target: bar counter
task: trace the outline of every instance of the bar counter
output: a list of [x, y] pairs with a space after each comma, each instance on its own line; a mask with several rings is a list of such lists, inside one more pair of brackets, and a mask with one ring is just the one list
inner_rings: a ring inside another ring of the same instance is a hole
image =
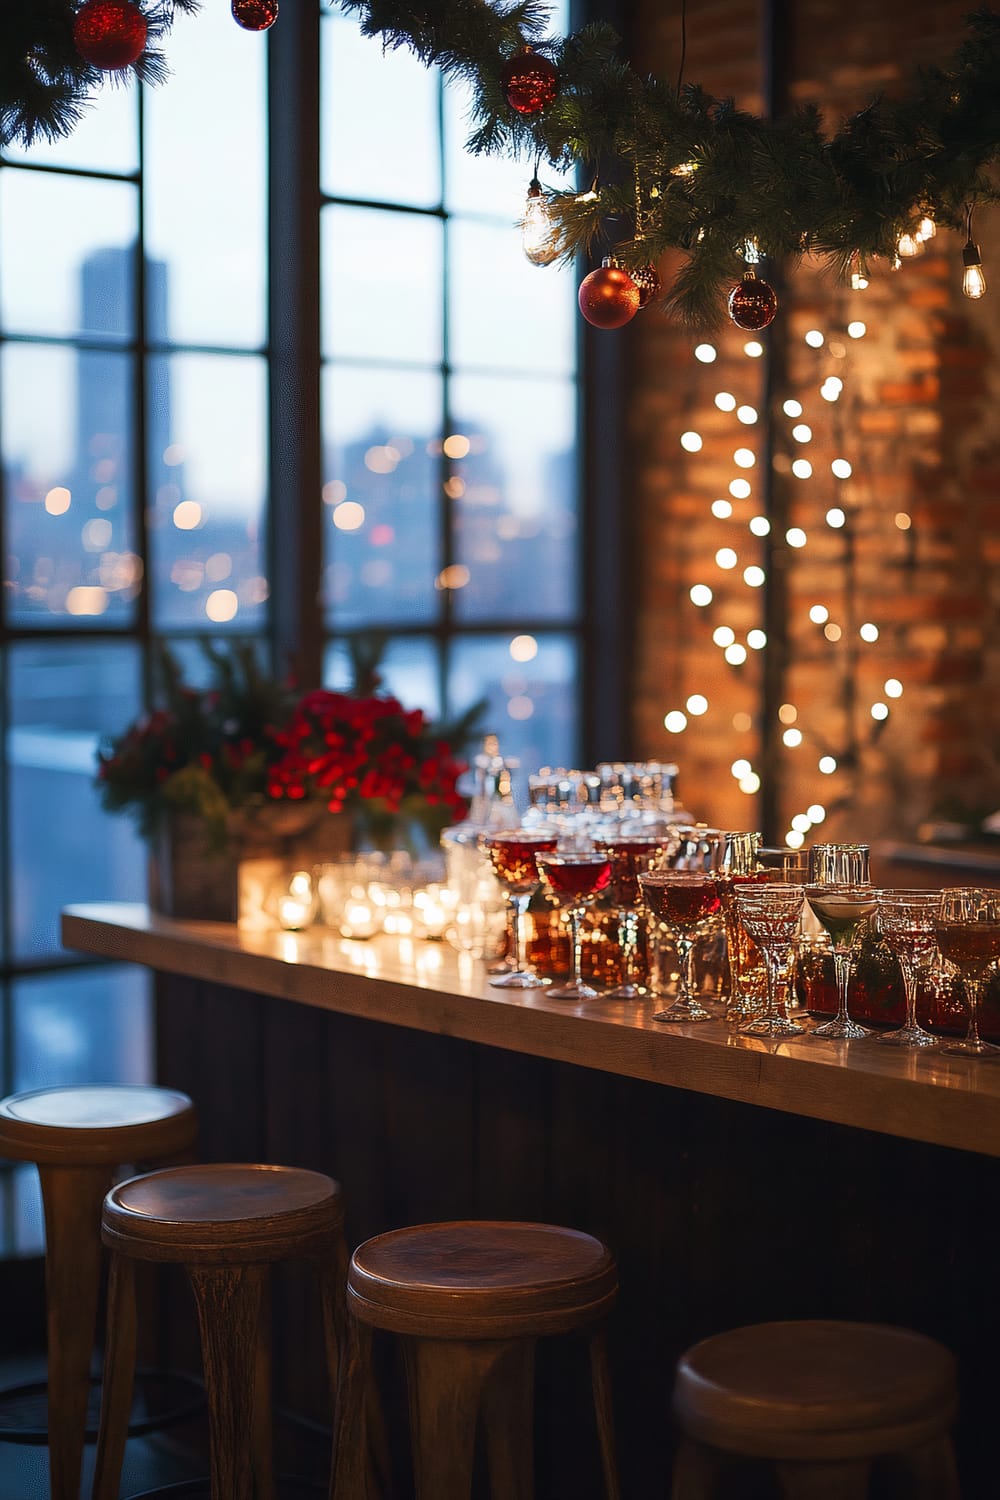
[[[666, 1494], [671, 1446], [669, 1403], [674, 1363], [687, 1344], [724, 1329], [774, 1318], [833, 1317], [902, 1324], [942, 1339], [958, 1356], [963, 1386], [958, 1448], [966, 1499], [996, 1495], [994, 1429], [1000, 1318], [995, 1268], [1000, 1264], [1000, 1062], [898, 1052], [875, 1044], [738, 1039], [719, 1022], [676, 1028], [653, 1022], [654, 1001], [556, 1001], [542, 991], [506, 992], [489, 986], [482, 968], [441, 944], [379, 937], [362, 944], [316, 928], [300, 934], [252, 933], [224, 924], [173, 922], [136, 905], [74, 906], [63, 915], [64, 944], [105, 959], [142, 965], [156, 972], [158, 1078], [197, 1100], [205, 1160], [272, 1160], [331, 1172], [343, 1184], [351, 1243], [393, 1226], [459, 1217], [532, 1219], [569, 1224], [604, 1238], [618, 1257], [622, 1292], [610, 1332], [625, 1495], [641, 1500]], [[540, 1350], [538, 1492], [551, 1500], [600, 1500], [596, 1444], [589, 1429], [583, 1350]], [[314, 1314], [307, 1299], [288, 1295], [275, 1313], [280, 1400], [320, 1420], [326, 1415]], [[194, 1339], [173, 1307], [161, 1319], [159, 1352], [179, 1368], [194, 1362]]]

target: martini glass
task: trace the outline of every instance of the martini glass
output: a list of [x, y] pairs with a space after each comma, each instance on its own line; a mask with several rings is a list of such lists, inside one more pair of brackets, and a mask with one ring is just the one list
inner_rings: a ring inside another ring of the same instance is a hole
[[544, 851], [538, 853], [536, 861], [542, 881], [546, 889], [566, 911], [571, 927], [571, 970], [568, 983], [548, 990], [550, 997], [561, 999], [582, 999], [595, 997], [599, 992], [581, 980], [581, 936], [580, 923], [588, 905], [609, 886], [612, 867], [607, 856], [598, 852], [570, 852], [560, 853]]
[[656, 865], [662, 852], [668, 849], [671, 843], [669, 835], [652, 833], [618, 833], [594, 838], [595, 849], [609, 860], [611, 868], [609, 889], [618, 914], [618, 935], [622, 956], [622, 982], [606, 993], [609, 998], [635, 999], [646, 994], [638, 961], [641, 898], [638, 875]]
[[918, 1024], [916, 1016], [917, 970], [932, 961], [936, 944], [934, 922], [940, 907], [940, 893], [931, 890], [881, 890], [878, 895], [876, 911], [878, 927], [887, 945], [899, 961], [903, 978], [906, 1003], [906, 1017], [902, 1027], [878, 1035], [876, 1039], [881, 1044], [909, 1048], [938, 1047], [939, 1040]]
[[832, 1020], [813, 1029], [813, 1036], [828, 1039], [859, 1039], [872, 1035], [869, 1029], [850, 1018], [848, 1007], [849, 988], [852, 969], [852, 949], [863, 923], [876, 909], [878, 893], [872, 885], [828, 883], [807, 885], [804, 890], [811, 909], [830, 937], [833, 953], [838, 996], [838, 1012]]
[[804, 898], [802, 885], [782, 882], [766, 882], [762, 884], [742, 884], [735, 886], [734, 897], [740, 921], [764, 955], [767, 979], [767, 1005], [760, 1016], [747, 1022], [739, 1028], [741, 1034], [768, 1037], [784, 1037], [802, 1034], [806, 1028], [784, 1015], [778, 999], [793, 953], [793, 945], [799, 930]]
[[714, 876], [700, 871], [670, 869], [640, 872], [638, 878], [645, 905], [654, 918], [668, 927], [676, 947], [680, 972], [677, 998], [666, 1008], [654, 1013], [653, 1020], [673, 1023], [711, 1020], [711, 1014], [694, 995], [692, 985], [692, 962], [695, 939], [708, 929], [721, 908]]
[[489, 980], [490, 986], [508, 988], [536, 988], [546, 986], [550, 981], [523, 963], [523, 917], [531, 897], [538, 888], [541, 880], [536, 860], [537, 854], [556, 850], [557, 838], [553, 835], [522, 828], [482, 836], [482, 846], [490, 858], [495, 873], [500, 881], [510, 908], [514, 966], [510, 971], [499, 974]]
[[969, 1018], [966, 1036], [942, 1047], [943, 1053], [982, 1056], [995, 1053], [1000, 1049], [980, 1039], [978, 1028], [978, 1010], [987, 973], [1000, 955], [1000, 891], [975, 888], [951, 888], [939, 892], [939, 910], [933, 922], [940, 954], [960, 970]]

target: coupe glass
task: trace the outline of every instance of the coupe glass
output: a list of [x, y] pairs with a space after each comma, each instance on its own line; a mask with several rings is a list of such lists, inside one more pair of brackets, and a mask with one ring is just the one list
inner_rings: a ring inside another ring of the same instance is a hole
[[1000, 891], [976, 888], [950, 888], [938, 893], [939, 906], [934, 925], [938, 948], [942, 956], [958, 969], [962, 977], [969, 1019], [966, 1036], [961, 1040], [948, 1043], [940, 1050], [950, 1054], [979, 1056], [996, 1053], [1000, 1049], [980, 1039], [978, 1028], [978, 1010], [987, 973], [1000, 955]]
[[549, 989], [550, 997], [564, 999], [583, 999], [595, 997], [599, 992], [581, 980], [581, 921], [587, 906], [608, 887], [611, 876], [611, 864], [607, 856], [596, 851], [559, 853], [546, 851], [538, 853], [537, 862], [540, 875], [546, 889], [566, 911], [571, 926], [571, 970], [568, 984]]
[[767, 998], [764, 1013], [739, 1027], [741, 1034], [768, 1037], [784, 1037], [802, 1034], [805, 1028], [784, 1014], [778, 1000], [793, 954], [793, 945], [799, 929], [804, 897], [802, 885], [782, 882], [766, 882], [762, 884], [738, 884], [734, 894], [739, 919], [764, 955], [767, 979]]
[[653, 833], [622, 833], [595, 838], [595, 849], [609, 860], [611, 869], [609, 890], [618, 913], [618, 938], [622, 956], [622, 982], [606, 993], [609, 998], [633, 999], [646, 994], [637, 962], [638, 956], [641, 894], [638, 879], [639, 874], [652, 868], [670, 846], [670, 836]]
[[904, 983], [906, 1003], [906, 1017], [902, 1027], [876, 1036], [880, 1044], [909, 1048], [937, 1047], [940, 1040], [918, 1024], [916, 1016], [917, 971], [932, 960], [936, 948], [935, 922], [940, 906], [940, 894], [933, 890], [881, 890], [877, 897], [876, 916], [879, 929], [887, 945], [899, 961]]
[[483, 835], [482, 846], [489, 856], [494, 870], [502, 885], [511, 910], [514, 966], [512, 970], [497, 975], [488, 981], [493, 987], [534, 988], [547, 985], [551, 982], [523, 963], [523, 917], [531, 897], [538, 888], [541, 880], [536, 860], [538, 854], [556, 850], [557, 844], [556, 835], [522, 829]]
[[838, 1010], [834, 1019], [814, 1029], [812, 1036], [829, 1039], [860, 1039], [871, 1035], [870, 1030], [849, 1017], [848, 1003], [853, 945], [865, 920], [875, 911], [879, 892], [869, 884], [832, 883], [807, 885], [804, 890], [811, 909], [830, 937], [833, 952], [838, 998]]
[[655, 1013], [653, 1019], [664, 1022], [689, 1022], [710, 1020], [711, 1014], [694, 995], [692, 985], [692, 959], [696, 938], [708, 929], [721, 909], [714, 875], [700, 871], [671, 869], [640, 872], [638, 878], [645, 906], [654, 918], [668, 927], [676, 947], [679, 964], [679, 981], [677, 998], [668, 1007]]

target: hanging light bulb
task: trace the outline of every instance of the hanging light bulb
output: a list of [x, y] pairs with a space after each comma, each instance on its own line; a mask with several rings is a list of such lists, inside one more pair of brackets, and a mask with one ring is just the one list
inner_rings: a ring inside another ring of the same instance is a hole
[[550, 264], [560, 253], [559, 240], [546, 197], [536, 176], [529, 186], [522, 223], [522, 249], [527, 259], [534, 265], [541, 266]]
[[859, 251], [855, 250], [852, 254], [851, 263], [850, 285], [852, 291], [861, 291], [867, 289], [869, 282]]
[[897, 256], [904, 258], [913, 258], [922, 253], [923, 246], [920, 238], [916, 235], [905, 232], [898, 237], [896, 248]]
[[935, 237], [937, 231], [935, 221], [930, 216], [925, 214], [921, 220], [917, 231], [917, 235], [920, 240], [925, 242]]
[[970, 236], [963, 250], [963, 263], [964, 267], [962, 289], [964, 296], [976, 301], [985, 295], [987, 288], [986, 280], [982, 269], [980, 248]]

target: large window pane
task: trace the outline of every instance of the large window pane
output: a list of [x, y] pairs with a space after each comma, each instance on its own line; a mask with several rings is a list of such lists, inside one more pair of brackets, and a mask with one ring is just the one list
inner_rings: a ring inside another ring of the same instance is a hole
[[103, 967], [22, 979], [13, 986], [14, 1090], [108, 1082], [143, 1084], [151, 1080], [150, 975], [144, 970], [123, 966]]
[[456, 220], [449, 225], [450, 277], [449, 281], [450, 357], [454, 366], [488, 367], [528, 373], [572, 373], [575, 363], [576, 333], [576, 275], [572, 268], [554, 265], [543, 268], [532, 266], [521, 252], [519, 234], [511, 227]]
[[154, 621], [158, 629], [227, 627], [246, 630], [263, 622], [267, 596], [263, 536], [267, 459], [266, 365], [254, 356], [192, 355], [159, 356], [150, 360], [148, 385], [150, 505], [148, 521]]
[[331, 196], [433, 207], [441, 196], [437, 139], [438, 75], [422, 65], [408, 48], [385, 49], [377, 39], [364, 37], [355, 21], [326, 11], [322, 28], [322, 190]]
[[29, 165], [46, 165], [123, 174], [135, 172], [138, 167], [138, 87], [131, 83], [125, 88], [109, 77], [95, 90], [92, 102], [70, 134], [51, 141], [41, 137], [28, 149], [16, 142], [4, 149], [4, 158]]
[[2, 415], [6, 488], [7, 553], [5, 567], [8, 619], [19, 624], [64, 624], [76, 617], [115, 625], [132, 618], [144, 569], [135, 551], [132, 521], [133, 357], [125, 354], [7, 343], [2, 350]]
[[234, 26], [228, 5], [203, 5], [195, 18], [178, 16], [170, 35], [171, 78], [164, 86], [147, 90], [145, 106], [145, 204], [148, 253], [167, 263], [166, 328], [153, 331], [174, 341], [241, 348], [259, 347], [265, 342], [266, 140], [265, 48], [260, 37]]
[[438, 218], [423, 215], [334, 205], [322, 213], [323, 278], [322, 283], [322, 342], [324, 355], [438, 364], [443, 354], [441, 289], [442, 225]]
[[325, 603], [332, 623], [346, 629], [376, 617], [385, 624], [425, 621], [437, 614], [438, 599], [433, 586], [441, 565], [439, 519], [442, 383], [439, 375], [335, 366], [326, 370], [323, 389]]
[[134, 185], [9, 169], [0, 172], [0, 312], [6, 333], [117, 339], [130, 338], [134, 331], [133, 282], [138, 200]]
[[542, 765], [572, 765], [578, 760], [578, 649], [571, 636], [527, 636], [520, 634], [459, 639], [453, 648], [448, 693], [451, 712], [459, 712], [485, 696], [489, 704], [482, 718], [483, 731], [497, 734], [502, 752], [520, 759], [519, 802], [524, 806], [525, 775]]
[[469, 441], [469, 453], [455, 462], [456, 496], [454, 512], [457, 561], [468, 570], [468, 584], [454, 593], [454, 608], [461, 619], [557, 619], [574, 613], [577, 596], [576, 536], [575, 387], [571, 382], [465, 376], [453, 379], [451, 390], [456, 430]]
[[58, 913], [66, 903], [106, 899], [143, 899], [145, 891], [145, 852], [128, 819], [102, 811], [94, 784], [97, 748], [103, 735], [121, 731], [140, 709], [140, 656], [134, 643], [63, 641], [14, 645], [9, 651], [10, 725], [6, 741], [9, 760], [9, 801], [7, 821], [15, 879], [11, 890], [14, 954], [20, 958], [60, 953]]

